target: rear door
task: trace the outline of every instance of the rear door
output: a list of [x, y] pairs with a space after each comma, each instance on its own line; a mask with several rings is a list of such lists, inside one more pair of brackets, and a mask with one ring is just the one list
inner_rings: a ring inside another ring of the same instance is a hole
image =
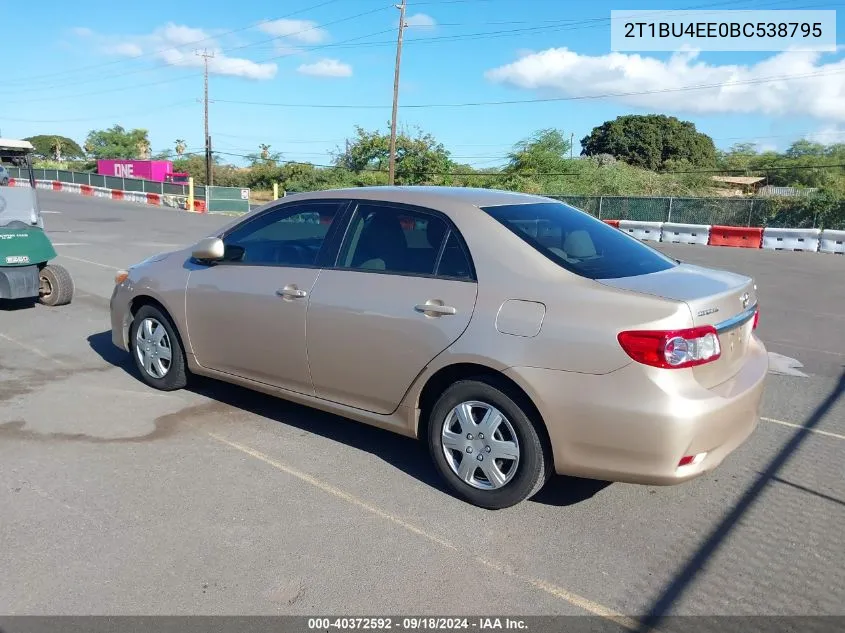
[[321, 273], [311, 292], [307, 321], [307, 350], [315, 392], [318, 397], [380, 414], [389, 414], [395, 410], [412, 382], [431, 360], [454, 342], [467, 328], [475, 305], [477, 286], [469, 254], [461, 237], [446, 217], [434, 211], [379, 202], [359, 201], [351, 216], [335, 266]]

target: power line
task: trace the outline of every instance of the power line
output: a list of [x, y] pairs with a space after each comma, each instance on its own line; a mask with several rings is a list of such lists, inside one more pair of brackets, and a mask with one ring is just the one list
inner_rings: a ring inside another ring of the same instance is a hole
[[[219, 49], [217, 53], [221, 55], [234, 51], [275, 41], [283, 37], [293, 37], [316, 29], [349, 21], [391, 8], [388, 5], [342, 18], [320, 25], [238, 46]], [[47, 89], [53, 90], [58, 87], [74, 86], [114, 79], [155, 71], [157, 67], [142, 68], [84, 80], [76, 80], [56, 85], [49, 85], [45, 87], [35, 87], [29, 90], [25, 89], [15, 90], [16, 94], [41, 91]], [[80, 95], [67, 95], [60, 97], [51, 96], [47, 98], [33, 99], [4, 100], [5, 103], [23, 103], [52, 100], [59, 98], [72, 98], [102, 94], [102, 92], [84, 93]], [[318, 50], [324, 48], [339, 46], [347, 42], [357, 41], [362, 37], [348, 39], [335, 44], [327, 44], [310, 47], [298, 47], [304, 50]], [[261, 64], [277, 59], [294, 55], [297, 52], [289, 52], [260, 60], [252, 63]], [[151, 52], [145, 55], [156, 54], [169, 50], [178, 50], [188, 45], [187, 44]], [[185, 67], [181, 63], [165, 62], [162, 64], [167, 67]], [[164, 83], [185, 79], [194, 75], [185, 75], [158, 83]], [[393, 30], [388, 29], [367, 36], [377, 35]], [[139, 84], [143, 86], [156, 84]], [[249, 26], [239, 30], [246, 30]]]
[[[557, 102], [611, 98], [680, 92], [740, 85], [749, 85], [804, 78], [824, 76], [845, 73], [845, 69], [798, 74], [774, 76], [709, 84], [692, 85], [683, 87], [601, 94], [510, 100], [449, 103], [409, 104], [401, 106], [406, 109], [449, 108], [508, 105]], [[345, 109], [380, 109], [388, 107], [382, 104], [346, 104], [282, 103], [230, 100], [220, 100], [219, 103], [275, 107], [300, 108]]]
[[[213, 36], [191, 41], [175, 46], [154, 50], [131, 58], [133, 60], [156, 55], [166, 51], [175, 50], [209, 41], [224, 36], [256, 28], [268, 21], [264, 21], [226, 31]], [[121, 59], [106, 62], [48, 74], [32, 76], [10, 81], [3, 80], [5, 86], [21, 83], [30, 83], [35, 80], [100, 68], [117, 64], [125, 63], [130, 60]], [[308, 12], [339, 1], [340, 0], [326, 0], [317, 4], [268, 20], [273, 21], [285, 19]]]
[[[541, 31], [549, 32], [578, 29], [582, 26], [589, 28], [614, 19], [609, 17], [562, 21], [570, 23], [564, 26], [544, 26], [496, 31], [409, 39], [407, 43], [431, 43], [441, 41], [459, 41], [505, 37]], [[319, 25], [312, 26], [302, 30], [238, 46], [220, 49], [220, 54], [255, 46], [274, 41], [282, 37], [291, 37], [321, 28], [348, 21], [382, 11], [391, 7], [387, 5]], [[50, 90], [69, 85], [77, 85], [153, 71], [157, 68], [144, 68], [81, 81], [78, 80], [63, 84], [47, 86]], [[338, 0], [327, 1], [273, 20], [268, 20], [225, 32], [217, 36], [248, 30], [276, 20], [288, 17], [324, 6]], [[207, 41], [214, 38], [208, 37], [181, 45], [144, 53], [132, 59], [137, 59], [154, 55], [170, 50], [177, 50], [192, 43]], [[690, 10], [736, 4], [738, 0], [732, 0], [725, 2], [712, 3], [680, 10]], [[376, 46], [393, 45], [394, 41], [383, 41], [358, 44], [353, 46]], [[305, 50], [312, 50], [331, 47], [344, 47], [343, 42], [313, 47], [299, 47]], [[260, 60], [254, 63], [263, 63], [291, 55], [288, 53]], [[93, 66], [93, 68], [121, 63], [127, 60], [118, 60]], [[794, 1], [795, 0], [780, 0], [769, 5], [776, 5]], [[179, 67], [177, 63], [167, 63], [164, 65]], [[73, 98], [77, 95], [69, 95], [62, 98]], [[11, 102], [26, 102], [25, 99]], [[38, 86], [35, 91], [45, 89]]]
[[183, 107], [187, 105], [192, 105], [196, 103], [195, 99], [172, 103], [165, 105], [128, 112], [124, 112], [114, 115], [104, 115], [92, 117], [61, 119], [41, 120], [25, 119], [8, 117], [4, 115], [0, 115], [0, 120], [4, 120], [21, 123], [62, 123], [77, 122], [100, 121], [108, 118], [132, 116], [146, 113]]
[[[165, 84], [195, 78], [195, 73], [189, 73], [175, 77], [123, 87], [78, 94], [64, 95], [55, 95], [48, 97], [34, 99], [16, 100], [2, 100], [2, 104], [19, 103], [34, 103], [46, 101], [53, 102], [60, 99], [74, 99], [78, 98], [112, 93]], [[337, 46], [345, 43], [359, 40], [393, 31], [393, 29], [387, 29], [343, 40], [335, 44], [328, 44], [311, 47], [307, 50], [312, 51]], [[286, 53], [256, 62], [261, 63], [272, 60], [295, 55], [297, 53]]]

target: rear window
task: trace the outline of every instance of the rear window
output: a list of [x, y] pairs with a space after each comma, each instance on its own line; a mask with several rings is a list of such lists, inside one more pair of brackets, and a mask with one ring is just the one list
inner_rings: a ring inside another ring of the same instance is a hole
[[591, 279], [611, 279], [649, 274], [674, 267], [676, 262], [632, 237], [579, 210], [562, 203], [550, 202], [486, 207], [482, 209], [537, 250], [562, 267], [576, 274]]

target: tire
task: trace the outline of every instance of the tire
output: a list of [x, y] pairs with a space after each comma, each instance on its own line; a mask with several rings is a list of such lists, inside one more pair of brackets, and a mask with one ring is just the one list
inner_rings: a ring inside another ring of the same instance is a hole
[[48, 264], [39, 271], [40, 283], [42, 291], [39, 297], [39, 302], [45, 305], [53, 307], [70, 304], [74, 293], [74, 284], [71, 276], [65, 268], [56, 264]]
[[[487, 378], [458, 381], [443, 392], [431, 410], [428, 421], [428, 441], [430, 454], [441, 477], [458, 496], [474, 505], [488, 509], [501, 509], [513, 506], [532, 496], [542, 488], [552, 474], [552, 458], [525, 406], [518, 404], [520, 398], [509, 395], [507, 387]], [[470, 408], [473, 421], [470, 426], [478, 422], [487, 411], [500, 413], [504, 418], [494, 436], [481, 439], [483, 425], [473, 426], [476, 432], [472, 439], [464, 442], [468, 435], [455, 411], [459, 404], [474, 403]], [[512, 452], [513, 444], [517, 446], [518, 460], [488, 459], [486, 467], [482, 458], [493, 453], [491, 446], [495, 440], [510, 442], [508, 451]], [[448, 458], [444, 447], [444, 427], [456, 433], [449, 438], [453, 447]], [[467, 470], [472, 469], [470, 482], [459, 476], [460, 466], [467, 458], [476, 460], [467, 463]], [[487, 477], [488, 472], [494, 475], [493, 480]], [[462, 433], [455, 432], [460, 425]], [[496, 466], [496, 471], [491, 471], [491, 466]]]
[[[134, 364], [144, 382], [153, 388], [163, 391], [172, 391], [184, 388], [187, 384], [188, 372], [181, 340], [169, 316], [155, 306], [147, 305], [140, 308], [136, 314], [130, 327], [129, 346]], [[158, 327], [163, 328], [164, 334], [160, 338], [162, 345], [157, 348], [159, 355], [151, 358], [148, 369], [141, 357], [150, 358], [149, 353], [156, 351], [154, 341], [159, 333]], [[143, 337], [150, 341], [149, 347], [139, 348], [138, 330], [146, 326], [146, 322], [150, 323], [153, 336], [149, 337], [149, 331], [142, 332]], [[171, 359], [167, 362], [164, 349], [169, 349]]]

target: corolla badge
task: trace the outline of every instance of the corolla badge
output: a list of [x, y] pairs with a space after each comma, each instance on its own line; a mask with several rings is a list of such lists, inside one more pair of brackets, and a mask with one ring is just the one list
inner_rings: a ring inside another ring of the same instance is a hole
[[749, 293], [745, 292], [739, 298], [743, 308], [747, 308], [749, 303], [750, 297]]

